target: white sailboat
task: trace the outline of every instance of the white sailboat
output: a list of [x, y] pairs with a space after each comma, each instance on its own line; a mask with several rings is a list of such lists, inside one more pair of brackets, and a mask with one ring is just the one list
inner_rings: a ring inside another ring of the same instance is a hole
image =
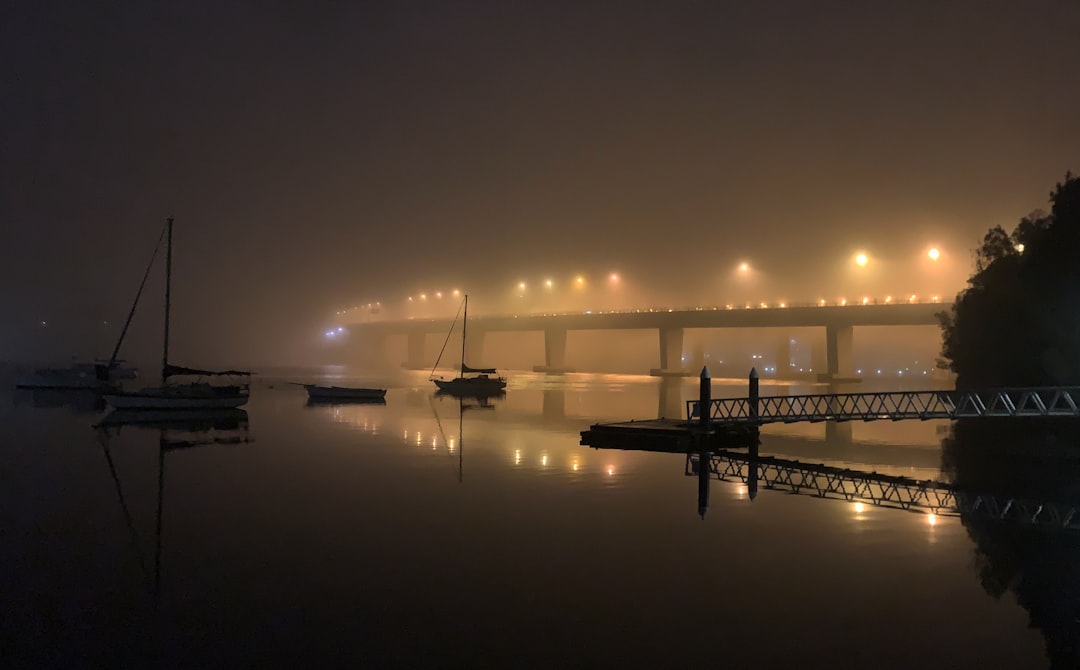
[[[468, 296], [465, 294], [463, 303], [462, 334], [462, 351], [459, 375], [451, 379], [446, 379], [434, 376], [434, 372], [441, 360], [442, 351], [432, 370], [431, 379], [440, 391], [457, 396], [470, 397], [481, 397], [497, 395], [504, 392], [506, 385], [506, 378], [498, 376], [495, 368], [471, 368], [465, 362], [467, 323], [467, 310]], [[452, 332], [454, 323], [447, 336]]]
[[[195, 409], [235, 408], [246, 404], [250, 391], [250, 372], [234, 370], [216, 371], [177, 366], [169, 363], [169, 344], [172, 238], [173, 218], [169, 217], [166, 224], [167, 241], [165, 299], [165, 317], [161, 382], [160, 386], [104, 395], [105, 402], [117, 409], [134, 410]], [[201, 379], [216, 376], [230, 376], [244, 378], [241, 383], [223, 385], [207, 383]], [[178, 376], [195, 377], [196, 381], [185, 383], [169, 383], [170, 378]]]

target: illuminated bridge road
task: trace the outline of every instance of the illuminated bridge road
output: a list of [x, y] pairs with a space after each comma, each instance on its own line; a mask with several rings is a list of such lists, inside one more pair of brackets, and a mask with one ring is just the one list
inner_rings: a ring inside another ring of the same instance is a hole
[[[694, 374], [681, 367], [685, 329], [732, 328], [824, 328], [826, 346], [823, 382], [855, 378], [852, 350], [852, 329], [857, 326], [936, 326], [936, 313], [951, 309], [951, 303], [928, 303], [860, 304], [847, 305], [770, 307], [742, 309], [706, 308], [641, 311], [490, 316], [469, 316], [466, 358], [474, 365], [482, 365], [484, 340], [487, 333], [510, 331], [544, 332], [545, 363], [533, 367], [538, 372], [569, 372], [566, 363], [567, 332], [574, 331], [652, 329], [658, 332], [659, 366], [650, 371], [655, 376], [682, 376]], [[426, 335], [445, 336], [453, 322], [449, 319], [380, 321], [350, 325], [351, 332], [362, 336], [381, 351], [387, 337], [405, 335], [408, 339], [408, 359], [402, 365], [421, 370], [431, 364], [423, 359]]]

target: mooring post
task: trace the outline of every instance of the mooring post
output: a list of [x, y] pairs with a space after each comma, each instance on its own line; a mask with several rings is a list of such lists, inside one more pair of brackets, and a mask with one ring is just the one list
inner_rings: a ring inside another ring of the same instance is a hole
[[748, 394], [749, 414], [750, 421], [756, 425], [759, 421], [759, 376], [755, 368], [752, 368], [749, 375], [749, 390]]
[[699, 453], [698, 478], [698, 514], [703, 521], [709, 508], [710, 479], [710, 464], [711, 454], [703, 449]]
[[700, 382], [698, 408], [699, 414], [699, 425], [702, 431], [707, 431], [710, 423], [711, 405], [711, 376], [707, 366], [703, 366], [700, 376]]

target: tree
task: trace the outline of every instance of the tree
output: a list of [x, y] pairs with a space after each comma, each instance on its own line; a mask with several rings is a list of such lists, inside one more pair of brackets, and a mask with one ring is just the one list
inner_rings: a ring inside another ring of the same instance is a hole
[[968, 287], [957, 296], [951, 311], [938, 314], [943, 333], [942, 364], [957, 373], [957, 388], [1080, 384], [1080, 179], [1069, 172], [1050, 194], [1051, 214], [1036, 211], [1021, 220], [1010, 235], [999, 226], [990, 229], [975, 252], [975, 273], [968, 279]]

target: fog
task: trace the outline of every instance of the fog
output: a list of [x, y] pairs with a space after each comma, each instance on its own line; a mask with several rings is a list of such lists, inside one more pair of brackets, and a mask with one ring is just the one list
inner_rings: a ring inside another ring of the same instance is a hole
[[[1080, 89], [1068, 84], [1079, 65], [1080, 6], [1073, 2], [880, 4], [769, 2], [744, 5], [685, 3], [364, 3], [317, 7], [275, 2], [231, 6], [201, 2], [127, 7], [17, 1], [5, 4], [0, 30], [3, 123], [0, 130], [0, 360], [41, 361], [110, 354], [166, 216], [175, 216], [171, 358], [186, 365], [268, 366], [326, 361], [326, 329], [374, 319], [452, 316], [464, 291], [475, 315], [664, 307], [951, 299], [972, 270], [972, 250], [990, 226], [1013, 224], [1047, 202], [1047, 193], [1069, 168], [1080, 169]], [[121, 355], [151, 364], [160, 357], [164, 270], [157, 265]], [[937, 334], [929, 327], [915, 339], [856, 330], [856, 346], [895, 347], [893, 366], [936, 352]], [[655, 334], [621, 334], [616, 370], [654, 364]], [[567, 355], [602, 360], [611, 348], [583, 334]], [[537, 363], [516, 344], [492, 343], [495, 356]]]

